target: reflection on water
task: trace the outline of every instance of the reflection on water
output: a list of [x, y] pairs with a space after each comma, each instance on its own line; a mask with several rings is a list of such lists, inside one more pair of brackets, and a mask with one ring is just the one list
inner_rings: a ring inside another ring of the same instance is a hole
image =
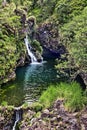
[[49, 84], [54, 84], [59, 81], [58, 80], [56, 75], [56, 71], [54, 67], [55, 63], [51, 61], [47, 61], [49, 62], [46, 62], [42, 64], [32, 64], [28, 66], [22, 67], [18, 69], [17, 70], [16, 72], [17, 76], [16, 80], [2, 87], [4, 88], [0, 89], [0, 104], [2, 101], [6, 101], [9, 103], [7, 104], [18, 106], [25, 102], [31, 103], [35, 101], [37, 101], [43, 90], [45, 90]]

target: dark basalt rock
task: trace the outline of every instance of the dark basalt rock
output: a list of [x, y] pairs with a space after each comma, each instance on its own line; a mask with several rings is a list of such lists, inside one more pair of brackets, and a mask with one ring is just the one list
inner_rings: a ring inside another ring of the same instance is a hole
[[51, 49], [44, 46], [43, 47], [43, 57], [46, 58], [60, 58], [60, 53], [56, 51], [54, 51]]
[[59, 36], [58, 29], [53, 27], [55, 26], [51, 23], [44, 23], [44, 24], [39, 26], [37, 29], [36, 38], [41, 44], [43, 48], [43, 57], [50, 58], [60, 58], [60, 54], [64, 54], [66, 51], [65, 47], [64, 46], [59, 44]]
[[81, 72], [77, 74], [76, 75], [74, 80], [78, 82], [79, 84], [80, 82], [80, 84], [83, 90], [84, 88], [84, 91], [87, 87], [87, 73]]

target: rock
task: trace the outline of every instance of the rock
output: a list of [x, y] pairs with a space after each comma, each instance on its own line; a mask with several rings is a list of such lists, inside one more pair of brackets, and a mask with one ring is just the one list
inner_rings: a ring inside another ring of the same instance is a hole
[[43, 130], [40, 128], [35, 128], [35, 130]]
[[[74, 113], [71, 113], [65, 110], [64, 107], [63, 102], [65, 101], [61, 100], [56, 100], [58, 101], [55, 101], [53, 106], [51, 106], [51, 108], [43, 110], [44, 111], [40, 111], [41, 113], [40, 117], [39, 118], [34, 116], [37, 114], [34, 114], [34, 112], [30, 110], [25, 111], [28, 113], [26, 114], [25, 112], [24, 116], [25, 115], [23, 118], [24, 122], [22, 123], [21, 121], [21, 124], [24, 124], [24, 128], [22, 129], [20, 127], [20, 130], [27, 130], [27, 129], [30, 130], [80, 130], [82, 128], [84, 130], [86, 130], [87, 128], [87, 108], [82, 111]], [[32, 113], [33, 115], [31, 118]], [[28, 120], [29, 119], [31, 120]]]
[[13, 116], [14, 110], [13, 109], [11, 110], [10, 111], [9, 107], [1, 107], [0, 110], [0, 130], [11, 130], [11, 128], [13, 124]]
[[48, 114], [50, 113], [48, 109], [45, 109], [43, 112], [43, 113]]
[[41, 25], [37, 28], [36, 38], [41, 44], [43, 48], [43, 57], [50, 58], [59, 58], [60, 57], [60, 53], [63, 54], [67, 51], [66, 50], [65, 47], [60, 45], [58, 41], [60, 40], [58, 40], [59, 36], [58, 29], [54, 29], [54, 25], [51, 23], [45, 23]]
[[10, 74], [9, 73], [8, 80], [8, 81], [13, 80], [15, 79], [16, 75], [14, 71]]
[[35, 122], [33, 125], [33, 127], [34, 129], [38, 127], [39, 126], [39, 122]]
[[27, 20], [26, 22], [28, 26], [28, 30], [27, 31], [31, 40], [35, 38], [35, 30], [36, 22], [36, 18], [34, 16], [30, 16]]
[[37, 53], [36, 56], [38, 62], [42, 62], [43, 60], [43, 59], [40, 53], [38, 51], [38, 55]]
[[76, 73], [74, 80], [76, 80], [79, 84], [80, 82], [80, 84], [82, 88], [82, 89], [86, 89], [87, 87], [87, 73], [85, 72], [78, 72], [80, 73]]
[[22, 15], [26, 14], [25, 10], [21, 9], [17, 9], [17, 7], [14, 11], [15, 14], [19, 16], [24, 16]]
[[47, 125], [45, 121], [42, 120], [43, 127], [44, 126], [46, 126]]
[[57, 117], [53, 117], [50, 121], [52, 122], [57, 121]]
[[81, 124], [81, 130], [85, 130], [85, 125], [83, 124]]
[[21, 18], [20, 22], [24, 25], [25, 25], [26, 19], [26, 15], [24, 13], [21, 17]]
[[59, 115], [57, 115], [57, 121], [61, 121], [62, 119], [63, 118]]
[[37, 118], [32, 118], [31, 121], [31, 125], [33, 125], [37, 120]]
[[4, 81], [0, 84], [3, 85], [1, 84], [6, 83], [10, 81], [15, 79], [16, 77], [15, 71], [13, 69], [13, 72], [9, 73], [8, 72], [8, 76], [7, 74], [5, 78], [4, 76], [0, 78]]
[[0, 122], [2, 122], [5, 118], [4, 117], [0, 117]]
[[19, 60], [17, 62], [17, 66], [15, 67], [24, 66], [25, 62], [25, 57], [21, 56]]

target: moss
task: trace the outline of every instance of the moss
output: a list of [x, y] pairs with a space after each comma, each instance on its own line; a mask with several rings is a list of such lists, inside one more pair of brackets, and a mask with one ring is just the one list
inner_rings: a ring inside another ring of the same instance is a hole
[[32, 109], [36, 112], [41, 111], [43, 107], [43, 105], [38, 102], [32, 104]]

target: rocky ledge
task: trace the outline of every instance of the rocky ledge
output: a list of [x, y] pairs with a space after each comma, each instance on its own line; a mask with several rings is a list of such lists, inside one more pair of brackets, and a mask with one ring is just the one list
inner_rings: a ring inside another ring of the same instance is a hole
[[0, 130], [11, 130], [14, 122], [13, 121], [13, 117], [14, 111], [13, 107], [0, 107]]
[[65, 109], [63, 103], [65, 102], [62, 100], [57, 100], [53, 105], [53, 106], [49, 108], [42, 111], [38, 111], [38, 112], [33, 111], [30, 109], [28, 109], [24, 110], [23, 119], [20, 124], [20, 125], [19, 129], [22, 130], [86, 130], [87, 128], [87, 108], [86, 108], [83, 110], [79, 112], [77, 112], [71, 113], [66, 110]]

